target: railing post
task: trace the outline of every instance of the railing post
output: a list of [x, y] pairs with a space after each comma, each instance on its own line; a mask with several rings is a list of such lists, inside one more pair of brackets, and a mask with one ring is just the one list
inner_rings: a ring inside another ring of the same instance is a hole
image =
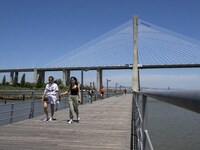
[[32, 92], [32, 103], [33, 101], [32, 106], [32, 118], [34, 118], [34, 112], [35, 100], [35, 92]]
[[145, 130], [145, 140], [147, 140], [148, 141], [150, 150], [154, 150], [152, 143], [147, 130]]
[[29, 119], [31, 119], [33, 115], [32, 116], [33, 110], [33, 102], [31, 102], [31, 107], [29, 117]]
[[108, 98], [109, 97], [108, 92], [108, 79], [105, 81], [107, 81], [106, 84], [107, 82], [106, 87], [106, 97]]
[[66, 110], [67, 106], [67, 100], [65, 98], [65, 103], [64, 107]]
[[137, 106], [136, 106], [137, 104], [138, 96], [137, 92], [133, 92], [132, 108], [132, 127], [131, 131], [132, 130], [131, 145], [131, 149], [138, 150], [138, 139], [139, 139], [137, 131], [138, 127], [137, 128], [138, 115], [137, 117], [138, 113]]
[[131, 126], [131, 138], [130, 145], [130, 149], [133, 150], [134, 146], [134, 121], [135, 123], [134, 118], [134, 92], [132, 95], [132, 113]]
[[145, 128], [144, 130], [145, 126], [145, 118], [146, 106], [147, 96], [143, 95], [142, 96], [142, 134], [143, 148], [145, 150], [146, 146], [146, 141]]
[[55, 111], [58, 111], [58, 103], [56, 101], [56, 107]]
[[14, 107], [14, 103], [11, 104], [11, 108], [10, 121], [10, 125], [13, 121], [13, 115]]
[[94, 97], [94, 101], [98, 100], [97, 99], [97, 95], [95, 93]]

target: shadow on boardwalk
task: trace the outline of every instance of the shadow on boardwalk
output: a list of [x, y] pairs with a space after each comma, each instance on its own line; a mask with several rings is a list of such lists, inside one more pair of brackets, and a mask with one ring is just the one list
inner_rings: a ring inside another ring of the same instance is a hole
[[79, 108], [80, 110], [80, 115], [81, 119], [79, 123], [67, 124], [67, 120], [69, 119], [69, 113], [68, 109], [56, 112], [55, 115], [56, 120], [49, 122], [43, 122], [42, 120], [44, 116], [37, 117], [32, 119], [23, 121], [13, 124], [0, 127], [0, 150], [26, 150], [31, 149], [44, 150], [48, 149], [49, 150], [126, 150], [130, 149], [131, 120], [131, 105], [132, 95], [112, 97], [102, 100], [97, 101], [92, 104], [81, 105]]

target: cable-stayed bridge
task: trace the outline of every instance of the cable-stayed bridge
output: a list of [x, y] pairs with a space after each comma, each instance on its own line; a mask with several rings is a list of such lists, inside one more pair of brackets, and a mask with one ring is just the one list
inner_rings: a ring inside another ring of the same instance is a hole
[[[74, 50], [64, 55], [43, 66], [46, 68], [59, 67], [78, 67], [82, 66], [86, 67], [101, 66], [123, 66], [126, 64], [133, 64], [133, 21], [129, 19], [129, 21], [116, 28], [109, 32]], [[139, 64], [144, 65], [157, 65], [188, 64], [199, 64], [200, 56], [200, 41], [195, 40], [174, 32], [168, 30], [144, 21], [139, 19], [138, 24], [138, 56]]]
[[[18, 76], [18, 72], [34, 72], [34, 82], [36, 82], [39, 75], [42, 75], [44, 80], [45, 71], [63, 71], [63, 78], [64, 84], [69, 78], [70, 74], [69, 70], [97, 70], [97, 76], [102, 76], [102, 70], [107, 69], [133, 69], [132, 65], [134, 60], [133, 53], [134, 43], [134, 39], [133, 22], [134, 21], [130, 20], [125, 23], [82, 46], [65, 54], [58, 58], [44, 65], [37, 68], [21, 68], [5, 69], [1, 69], [0, 72], [11, 72], [11, 80], [14, 79], [14, 71], [16, 76]], [[137, 64], [139, 69], [150, 68], [159, 68], [182, 67], [200, 67], [200, 41], [195, 40], [182, 35], [152, 24], [142, 20], [138, 20], [138, 34], [137, 32], [138, 40], [138, 60]], [[97, 79], [99, 83], [96, 84], [99, 86], [102, 84], [102, 79]]]
[[[114, 29], [76, 49], [71, 51], [52, 61], [42, 66], [37, 67], [41, 69], [44, 68], [50, 70], [54, 68], [86, 67], [111, 66], [125, 66], [128, 64], [133, 64], [133, 22], [134, 21], [130, 20], [125, 23]], [[139, 19], [138, 24], [138, 59], [139, 67], [146, 65], [174, 65], [176, 64], [180, 65], [187, 66], [186, 64], [190, 64], [192, 66], [199, 66], [200, 54], [200, 41], [193, 39], [169, 30], [163, 28], [144, 21]], [[20, 68], [28, 71], [33, 68], [26, 68], [28, 69]], [[2, 73], [8, 69], [1, 69]]]

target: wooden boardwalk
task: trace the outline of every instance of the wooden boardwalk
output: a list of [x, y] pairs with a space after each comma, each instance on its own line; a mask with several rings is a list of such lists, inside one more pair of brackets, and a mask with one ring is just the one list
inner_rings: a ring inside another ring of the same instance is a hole
[[42, 120], [44, 116], [37, 117], [32, 119], [19, 122], [14, 124], [2, 126], [0, 128], [0, 150], [64, 150], [130, 150], [131, 124], [131, 101], [132, 99], [130, 94], [126, 95], [116, 96], [97, 101], [92, 104], [80, 105], [79, 110], [81, 119], [79, 123], [67, 124], [67, 120], [69, 119], [69, 113], [68, 109], [62, 110], [55, 113], [56, 120], [49, 122], [43, 122]]

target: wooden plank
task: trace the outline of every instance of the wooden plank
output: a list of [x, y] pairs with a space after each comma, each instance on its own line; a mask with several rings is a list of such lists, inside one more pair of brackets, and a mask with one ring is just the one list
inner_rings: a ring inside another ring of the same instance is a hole
[[131, 95], [122, 96], [117, 96], [97, 101], [92, 104], [80, 105], [79, 109], [81, 119], [79, 123], [67, 124], [67, 120], [69, 119], [69, 114], [68, 109], [63, 110], [55, 113], [56, 120], [51, 122], [43, 122], [44, 115], [39, 117], [34, 118], [29, 120], [22, 121], [17, 123], [0, 127], [0, 150], [18, 150], [37, 149], [41, 150], [46, 149], [51, 150], [55, 149], [60, 150], [103, 150], [125, 150], [130, 149], [131, 120]]

